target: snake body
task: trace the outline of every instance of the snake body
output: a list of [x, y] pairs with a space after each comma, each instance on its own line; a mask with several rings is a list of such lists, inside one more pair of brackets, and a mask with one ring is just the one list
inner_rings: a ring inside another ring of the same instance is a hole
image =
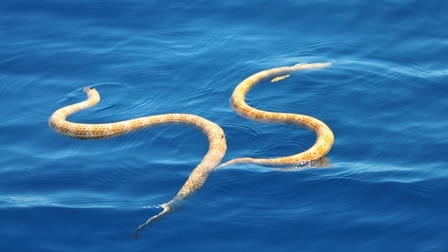
[[88, 87], [84, 89], [88, 96], [87, 100], [58, 109], [51, 116], [49, 120], [50, 127], [62, 134], [70, 137], [82, 139], [98, 139], [111, 137], [126, 134], [146, 127], [163, 124], [180, 123], [191, 125], [198, 128], [207, 136], [209, 143], [209, 148], [202, 160], [191, 173], [187, 180], [173, 199], [166, 203], [161, 205], [163, 209], [160, 213], [150, 218], [135, 230], [133, 236], [137, 237], [140, 232], [146, 227], [177, 208], [181, 202], [200, 188], [205, 182], [209, 174], [221, 161], [226, 151], [226, 142], [223, 130], [220, 126], [199, 116], [188, 114], [167, 114], [143, 117], [129, 120], [111, 123], [91, 124], [78, 123], [67, 121], [68, 116], [82, 110], [86, 109], [95, 105], [100, 101], [100, 96], [96, 89]]
[[334, 136], [332, 131], [326, 124], [319, 120], [310, 116], [297, 114], [272, 112], [259, 110], [250, 106], [245, 102], [245, 98], [250, 89], [264, 80], [270, 79], [274, 82], [287, 78], [289, 74], [295, 71], [309, 69], [323, 68], [331, 65], [331, 63], [318, 63], [308, 64], [303, 63], [292, 66], [287, 66], [265, 70], [254, 74], [242, 81], [235, 89], [231, 98], [231, 105], [238, 114], [256, 121], [273, 122], [285, 123], [307, 128], [315, 132], [317, 136], [316, 141], [313, 146], [303, 152], [290, 156], [275, 158], [253, 158], [249, 157], [233, 159], [222, 164], [216, 168], [220, 168], [229, 165], [243, 163], [252, 163], [266, 165], [286, 165], [299, 166], [311, 164], [323, 158], [330, 150], [334, 141]]
[[79, 111], [92, 107], [100, 101], [100, 96], [96, 89], [88, 87], [84, 89], [87, 95], [87, 99], [81, 102], [60, 108], [53, 113], [49, 120], [49, 125], [57, 132], [70, 137], [81, 139], [99, 139], [123, 135], [144, 128], [155, 125], [177, 123], [181, 123], [193, 126], [200, 129], [206, 136], [209, 142], [209, 149], [201, 161], [193, 170], [187, 180], [176, 195], [168, 202], [161, 205], [163, 211], [151, 217], [134, 231], [133, 236], [137, 237], [142, 230], [162, 217], [176, 209], [182, 201], [201, 188], [211, 171], [217, 168], [238, 163], [252, 163], [270, 165], [300, 165], [312, 162], [320, 159], [328, 153], [332, 146], [334, 139], [333, 133], [326, 124], [312, 117], [304, 115], [263, 111], [250, 107], [245, 101], [245, 96], [253, 86], [268, 78], [272, 78], [272, 81], [278, 81], [288, 77], [290, 73], [297, 70], [327, 67], [331, 63], [317, 63], [313, 64], [298, 64], [294, 66], [275, 68], [259, 72], [245, 79], [237, 86], [232, 95], [231, 102], [234, 109], [242, 116], [260, 121], [288, 123], [309, 128], [317, 134], [317, 139], [314, 145], [307, 150], [298, 154], [279, 158], [239, 158], [233, 159], [218, 166], [226, 152], [226, 142], [223, 130], [220, 126], [199, 116], [188, 114], [168, 114], [149, 116], [111, 123], [91, 124], [68, 122], [67, 117]]

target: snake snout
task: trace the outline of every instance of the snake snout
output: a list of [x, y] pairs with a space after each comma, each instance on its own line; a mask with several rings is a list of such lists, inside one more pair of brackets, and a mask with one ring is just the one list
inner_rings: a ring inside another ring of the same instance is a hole
[[89, 86], [88, 86], [84, 88], [83, 89], [84, 92], [88, 92], [90, 90], [95, 89], [93, 87]]

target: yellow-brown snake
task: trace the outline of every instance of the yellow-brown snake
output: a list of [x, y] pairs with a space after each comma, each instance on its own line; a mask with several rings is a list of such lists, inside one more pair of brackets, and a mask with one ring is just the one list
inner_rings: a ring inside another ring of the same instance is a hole
[[209, 143], [209, 147], [208, 151], [202, 160], [192, 172], [182, 187], [172, 200], [166, 203], [161, 205], [163, 209], [160, 213], [150, 218], [133, 232], [133, 236], [137, 237], [140, 232], [146, 227], [172, 211], [185, 199], [199, 189], [205, 182], [209, 174], [221, 161], [226, 151], [226, 142], [223, 130], [220, 126], [199, 116], [188, 114], [167, 114], [143, 117], [134, 119], [111, 123], [93, 124], [89, 124], [70, 122], [65, 119], [70, 115], [96, 105], [100, 100], [100, 96], [96, 89], [88, 87], [83, 90], [87, 93], [88, 99], [84, 101], [58, 109], [51, 116], [49, 120], [49, 124], [51, 128], [60, 133], [67, 136], [82, 139], [98, 139], [111, 137], [125, 134], [147, 127], [155, 125], [177, 123], [181, 123], [194, 126], [200, 129], [207, 136]]
[[245, 102], [245, 98], [250, 89], [264, 80], [269, 79], [273, 82], [277, 82], [286, 78], [293, 72], [299, 70], [322, 68], [332, 65], [329, 63], [318, 63], [308, 64], [303, 63], [292, 66], [287, 66], [265, 70], [254, 74], [242, 81], [235, 89], [231, 97], [231, 105], [237, 113], [245, 117], [258, 121], [285, 123], [305, 127], [315, 132], [317, 136], [316, 142], [307, 150], [297, 154], [289, 156], [276, 158], [249, 158], [251, 157], [233, 159], [222, 164], [217, 167], [218, 168], [234, 164], [243, 163], [252, 163], [266, 165], [286, 165], [299, 166], [312, 164], [325, 156], [330, 150], [334, 141], [334, 136], [331, 130], [326, 124], [319, 120], [310, 116], [297, 114], [272, 112], [259, 110], [250, 106]]
[[278, 81], [288, 77], [290, 73], [297, 70], [328, 67], [331, 63], [316, 63], [312, 64], [299, 64], [288, 67], [275, 68], [259, 72], [247, 78], [237, 86], [232, 95], [232, 105], [237, 112], [243, 116], [259, 121], [278, 122], [293, 124], [311, 129], [316, 133], [317, 139], [314, 145], [307, 150], [298, 154], [279, 158], [241, 158], [233, 159], [218, 166], [226, 152], [226, 142], [223, 130], [218, 125], [199, 116], [188, 114], [168, 114], [149, 116], [111, 123], [90, 124], [78, 123], [67, 121], [67, 117], [77, 112], [96, 105], [100, 100], [100, 96], [96, 89], [88, 87], [83, 90], [87, 93], [88, 98], [84, 101], [58, 109], [52, 114], [49, 120], [50, 127], [62, 134], [70, 137], [82, 139], [101, 139], [126, 134], [147, 127], [160, 124], [181, 123], [199, 128], [207, 137], [209, 141], [209, 150], [198, 165], [192, 172], [185, 183], [173, 199], [166, 203], [162, 204], [162, 211], [150, 218], [133, 232], [133, 236], [137, 237], [144, 228], [176, 209], [181, 202], [202, 187], [211, 171], [216, 168], [239, 163], [250, 163], [274, 165], [300, 165], [311, 163], [324, 157], [331, 149], [334, 139], [333, 133], [326, 124], [312, 117], [304, 115], [263, 111], [250, 107], [245, 101], [245, 96], [253, 86], [268, 78], [272, 78], [272, 81]]

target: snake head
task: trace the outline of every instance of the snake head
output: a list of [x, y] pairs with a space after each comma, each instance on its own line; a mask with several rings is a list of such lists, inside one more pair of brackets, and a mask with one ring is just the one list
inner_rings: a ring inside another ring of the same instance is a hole
[[83, 90], [86, 94], [87, 93], [91, 90], [94, 89], [96, 89], [90, 86], [86, 86], [88, 87], [83, 88]]

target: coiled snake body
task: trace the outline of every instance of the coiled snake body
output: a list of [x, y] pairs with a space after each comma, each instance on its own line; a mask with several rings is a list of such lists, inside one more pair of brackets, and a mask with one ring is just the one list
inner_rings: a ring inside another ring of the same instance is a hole
[[330, 150], [334, 141], [334, 136], [330, 128], [323, 122], [315, 118], [305, 115], [286, 113], [269, 112], [256, 109], [248, 105], [245, 101], [245, 97], [251, 88], [266, 79], [272, 78], [272, 83], [289, 77], [289, 73], [299, 70], [321, 68], [326, 67], [331, 65], [331, 63], [315, 63], [313, 64], [297, 64], [293, 66], [282, 67], [265, 70], [252, 75], [241, 82], [235, 89], [231, 98], [231, 104], [236, 112], [245, 117], [258, 121], [286, 123], [308, 128], [316, 133], [317, 137], [316, 141], [312, 147], [305, 151], [294, 155], [277, 158], [237, 158], [221, 164], [218, 168], [229, 165], [241, 163], [253, 163], [267, 165], [301, 165], [312, 164], [326, 155]]
[[[187, 180], [173, 199], [166, 203], [162, 204], [162, 211], [158, 214], [151, 217], [134, 231], [133, 236], [137, 237], [144, 228], [176, 209], [181, 202], [202, 187], [210, 172], [218, 166], [226, 152], [226, 142], [223, 130], [220, 126], [199, 116], [188, 114], [167, 114], [144, 117], [111, 123], [91, 124], [78, 123], [67, 121], [67, 116], [96, 105], [100, 100], [100, 96], [96, 89], [88, 87], [84, 89], [88, 96], [87, 100], [58, 109], [51, 116], [49, 120], [50, 127], [62, 134], [70, 137], [82, 139], [101, 139], [126, 134], [149, 126], [174, 123], [181, 123], [197, 127], [207, 136], [209, 143], [208, 151], [201, 161], [191, 173]], [[237, 112], [244, 116], [255, 120], [284, 122], [306, 127], [317, 133], [317, 140], [311, 148], [299, 154], [285, 157], [268, 159], [246, 158], [237, 158], [222, 164], [218, 167], [239, 163], [250, 163], [280, 165], [298, 165], [319, 160], [329, 152], [333, 143], [333, 133], [324, 123], [314, 118], [303, 115], [283, 113], [276, 113], [258, 110], [251, 107], [244, 101], [246, 93], [255, 85], [266, 78], [274, 78], [273, 82], [287, 77], [290, 72], [303, 69], [322, 68], [330, 65], [330, 63], [316, 63], [314, 64], [300, 64], [289, 67], [283, 67], [266, 70], [252, 75], [239, 84], [232, 95], [232, 105]]]

